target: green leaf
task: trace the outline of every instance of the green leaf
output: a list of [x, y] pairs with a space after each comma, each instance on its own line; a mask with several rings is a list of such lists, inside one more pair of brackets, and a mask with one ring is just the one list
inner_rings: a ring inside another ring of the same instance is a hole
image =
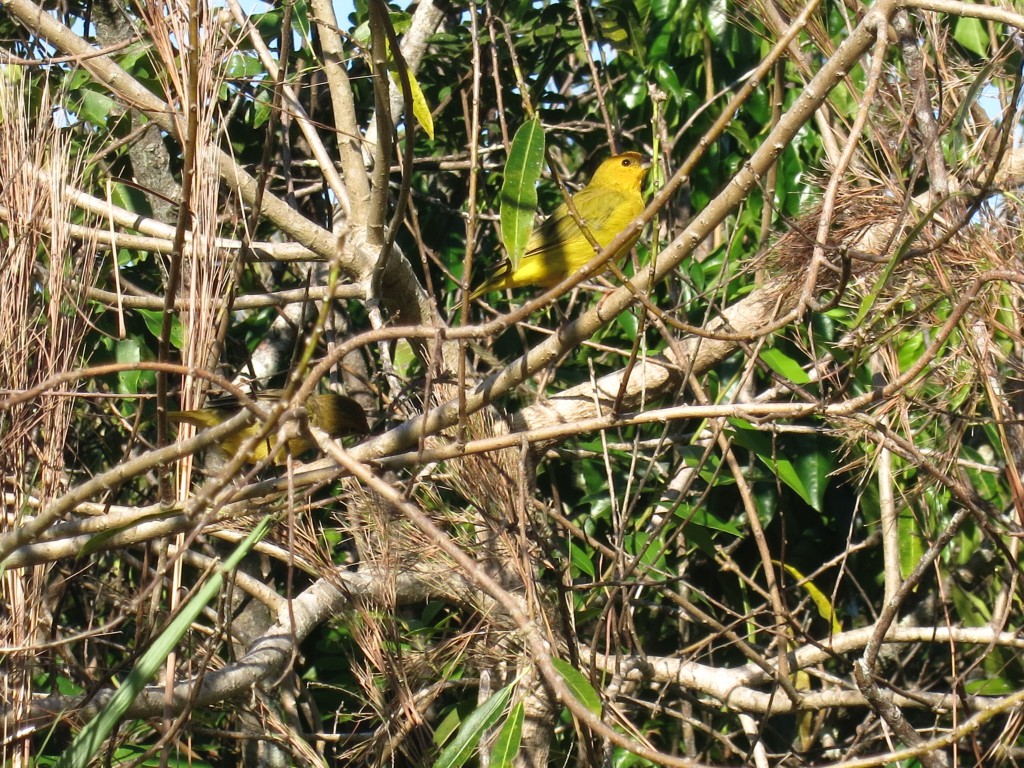
[[269, 92], [261, 89], [257, 94], [252, 104], [253, 120], [253, 128], [259, 128], [269, 120], [273, 110], [272, 100]]
[[389, 11], [389, 18], [394, 29], [397, 35], [405, 34], [412, 27], [412, 15], [406, 12], [400, 11]]
[[791, 461], [785, 458], [777, 458], [773, 460], [764, 456], [760, 456], [767, 466], [773, 469], [779, 479], [794, 491], [810, 506], [820, 512], [821, 510], [815, 506], [815, 501]]
[[137, 263], [145, 259], [137, 259], [138, 253], [135, 251], [123, 248], [119, 248], [117, 254], [117, 267], [122, 268], [134, 266]]
[[594, 12], [600, 31], [602, 41], [613, 44], [617, 50], [626, 51], [630, 50], [630, 36], [628, 28], [623, 24], [617, 12], [618, 8], [609, 3], [595, 7]]
[[913, 512], [905, 507], [898, 515], [898, 545], [900, 560], [900, 571], [903, 578], [907, 577], [923, 556], [925, 547]]
[[112, 112], [121, 110], [118, 104], [112, 97], [89, 90], [80, 91], [80, 100], [77, 106], [77, 113], [80, 118], [100, 127], [106, 126], [108, 118]]
[[632, 556], [640, 556], [641, 562], [649, 568], [654, 568], [661, 570], [666, 567], [664, 542], [658, 537], [653, 536], [650, 532], [640, 531], [635, 533], [624, 535], [623, 540], [626, 551]]
[[[722, 520], [703, 507], [695, 509], [685, 508], [681, 506], [675, 510], [674, 515], [682, 519], [688, 525], [694, 525], [723, 532], [738, 537], [742, 537], [742, 531], [733, 523]], [[688, 531], [687, 536], [691, 536]]]
[[292, 16], [292, 24], [304, 42], [308, 45], [311, 38], [311, 27], [309, 17], [309, 4], [303, 0], [296, 0], [292, 6], [293, 11]]
[[85, 68], [74, 68], [65, 78], [65, 87], [69, 90], [76, 90], [85, 87], [91, 80], [91, 75]]
[[[412, 15], [403, 12], [389, 11], [389, 17], [396, 34], [401, 34], [408, 30], [411, 26]], [[370, 46], [371, 42], [371, 32], [368, 20], [359, 24], [353, 32], [352, 39], [362, 47], [366, 48]], [[387, 51], [389, 58], [390, 56], [390, 50]]]
[[1004, 696], [1014, 692], [1017, 688], [1003, 678], [987, 678], [985, 679], [979, 679], [969, 680], [964, 683], [964, 689], [967, 694], [978, 696]]
[[635, 338], [639, 330], [639, 321], [636, 315], [629, 312], [624, 312], [617, 316], [616, 323], [621, 330], [626, 334], [628, 338]]
[[[1000, 475], [986, 470], [973, 467], [967, 464], [963, 470], [969, 479], [974, 490], [986, 501], [994, 502], [1001, 506], [1005, 503], [1002, 496], [1004, 489], [1002, 485]], [[971, 446], [961, 446], [962, 458], [981, 467], [987, 464], [986, 457], [982, 452]]]
[[989, 54], [989, 38], [983, 21], [977, 18], [962, 16], [957, 18], [954, 33], [954, 38], [963, 47], [980, 57], [987, 58]]
[[490, 756], [489, 768], [510, 768], [521, 744], [522, 730], [525, 712], [523, 702], [517, 702], [513, 707], [496, 740]]
[[676, 99], [681, 101], [685, 95], [684, 90], [675, 71], [670, 64], [663, 60], [655, 63], [655, 72], [658, 84], [671, 96]]
[[783, 378], [797, 385], [804, 385], [810, 382], [810, 378], [799, 363], [776, 347], [762, 349], [759, 356], [772, 370]]
[[136, 214], [148, 216], [152, 215], [152, 209], [143, 192], [135, 186], [119, 183], [115, 183], [110, 186], [111, 199], [113, 203], [126, 210]]
[[458, 768], [466, 763], [481, 739], [492, 725], [497, 721], [509, 700], [513, 689], [511, 684], [495, 692], [463, 721], [454, 738], [442, 751], [434, 765], [434, 768]]
[[577, 700], [595, 715], [600, 716], [602, 705], [600, 697], [584, 675], [567, 662], [556, 657], [552, 659], [552, 663], [563, 679]]
[[766, 435], [753, 430], [741, 420], [731, 418], [730, 422], [737, 428], [732, 437], [735, 442], [753, 452], [772, 473], [777, 479], [795, 492], [811, 507], [821, 512], [820, 501], [812, 496], [805, 482], [791, 461], [779, 453], [779, 447]]
[[56, 686], [57, 690], [61, 695], [68, 696], [74, 696], [81, 695], [86, 690], [73, 681], [63, 676], [56, 677]]
[[900, 334], [898, 342], [898, 359], [901, 372], [905, 372], [915, 364], [926, 349], [926, 345], [924, 334], [920, 332]]
[[501, 194], [501, 207], [500, 211], [502, 240], [511, 263], [517, 265], [526, 249], [526, 245], [533, 228], [538, 197], [536, 187], [543, 165], [545, 137], [539, 118], [535, 118], [524, 123], [518, 130], [513, 140], [506, 165]]
[[[135, 311], [139, 313], [151, 334], [157, 339], [161, 338], [163, 318], [163, 312], [159, 310], [149, 310], [138, 308]], [[183, 327], [179, 319], [176, 315], [171, 318], [171, 329], [170, 340], [172, 345], [179, 350], [183, 349]]]
[[182, 607], [166, 628], [143, 654], [123, 683], [100, 712], [84, 726], [56, 764], [56, 768], [77, 768], [88, 764], [103, 748], [103, 742], [116, 726], [132, 703], [142, 691], [209, 603], [220, 591], [225, 575], [232, 572], [255, 544], [265, 536], [270, 527], [271, 517], [265, 516], [222, 565], [215, 570], [192, 597]]
[[821, 445], [822, 441], [817, 435], [813, 435], [804, 450], [797, 454], [794, 458], [793, 463], [811, 500], [810, 506], [821, 513], [824, 509], [824, 496], [828, 486], [828, 479], [835, 466], [833, 460], [834, 452]]
[[[136, 338], [131, 337], [117, 342], [115, 348], [115, 359], [118, 364], [136, 364], [142, 360], [142, 345]], [[136, 370], [121, 371], [118, 376], [120, 391], [126, 394], [138, 394], [141, 372]]]
[[371, 40], [371, 34], [368, 20], [360, 23], [352, 33], [352, 39], [360, 46], [364, 48], [368, 48]]
[[154, 50], [152, 44], [140, 41], [127, 47], [117, 59], [120, 67], [138, 79], [147, 79], [152, 77], [153, 69], [150, 56]]
[[224, 76], [230, 79], [250, 78], [259, 75], [263, 70], [262, 64], [254, 54], [242, 53], [235, 53], [229, 57], [224, 69]]
[[592, 579], [596, 577], [596, 570], [592, 560], [591, 555], [574, 543], [570, 541], [569, 545], [570, 563], [579, 571]]
[[396, 374], [403, 379], [408, 378], [417, 362], [417, 357], [410, 343], [405, 339], [399, 339], [394, 346], [393, 351], [393, 359], [392, 363]]
[[452, 707], [434, 730], [433, 740], [436, 745], [440, 746], [446, 743], [453, 733], [457, 730], [461, 723], [461, 716], [457, 707]]

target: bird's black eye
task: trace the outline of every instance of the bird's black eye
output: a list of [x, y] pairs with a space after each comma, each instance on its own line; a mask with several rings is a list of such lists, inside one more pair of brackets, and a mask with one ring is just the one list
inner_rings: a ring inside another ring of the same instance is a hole
[[622, 160], [622, 166], [625, 167], [629, 167], [632, 163], [632, 161], [628, 158]]

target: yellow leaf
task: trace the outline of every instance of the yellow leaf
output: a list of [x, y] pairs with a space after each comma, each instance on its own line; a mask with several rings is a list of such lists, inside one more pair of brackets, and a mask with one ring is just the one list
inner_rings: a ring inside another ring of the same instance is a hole
[[[407, 72], [408, 76], [414, 117], [430, 139], [434, 140], [434, 129], [431, 112], [417, 80], [412, 72]], [[397, 87], [401, 90], [401, 79], [393, 63], [390, 67], [390, 74]]]
[[824, 619], [830, 622], [832, 635], [842, 632], [842, 628], [835, 611], [828, 597], [811, 581], [807, 579], [795, 568], [789, 565], [783, 565], [787, 572], [803, 584], [800, 585], [807, 591], [808, 595], [817, 608], [819, 615]]

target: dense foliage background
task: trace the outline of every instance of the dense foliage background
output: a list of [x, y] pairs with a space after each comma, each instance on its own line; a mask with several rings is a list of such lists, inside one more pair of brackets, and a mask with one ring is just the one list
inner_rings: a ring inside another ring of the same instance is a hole
[[[1024, 519], [1020, 93], [1024, 15], [996, 3], [536, 2], [388, 5], [373, 0], [340, 19], [328, 0], [304, 0], [251, 9], [171, 2], [0, 0], [0, 388], [4, 764], [801, 766], [1016, 765], [1023, 755], [1020, 536]], [[466, 297], [501, 260], [512, 223], [553, 209], [611, 153], [638, 149], [653, 158], [639, 243], [622, 264], [594, 265], [559, 287]], [[346, 393], [366, 412], [372, 433], [331, 439], [304, 406], [316, 392]], [[260, 425], [249, 446], [305, 431], [317, 448], [256, 463], [214, 445], [247, 419]], [[166, 416], [224, 389], [247, 404], [229, 424], [199, 432]], [[246, 397], [268, 386], [285, 390], [276, 402]], [[510, 150], [542, 139], [544, 155]]]

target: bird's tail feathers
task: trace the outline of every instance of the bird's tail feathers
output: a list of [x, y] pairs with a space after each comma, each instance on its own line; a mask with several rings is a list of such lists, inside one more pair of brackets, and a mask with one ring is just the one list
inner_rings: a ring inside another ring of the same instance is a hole
[[505, 258], [497, 264], [491, 276], [480, 286], [470, 294], [469, 300], [473, 301], [487, 293], [503, 286], [505, 279], [513, 270], [512, 265], [509, 259]]

